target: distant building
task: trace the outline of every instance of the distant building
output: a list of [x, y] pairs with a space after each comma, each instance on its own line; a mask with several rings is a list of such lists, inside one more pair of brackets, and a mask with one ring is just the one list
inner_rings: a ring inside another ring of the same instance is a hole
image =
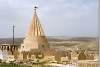
[[0, 59], [5, 60], [6, 60], [10, 57], [7, 56], [12, 55], [13, 55], [16, 60], [18, 57], [18, 49], [17, 45], [4, 44], [1, 44], [0, 47]]
[[86, 56], [84, 52], [84, 50], [83, 50], [79, 53], [78, 58], [78, 60], [86, 60]]

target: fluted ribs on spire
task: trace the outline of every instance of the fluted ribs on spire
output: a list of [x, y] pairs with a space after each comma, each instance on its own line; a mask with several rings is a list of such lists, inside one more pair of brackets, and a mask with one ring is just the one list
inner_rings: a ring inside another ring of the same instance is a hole
[[40, 23], [39, 19], [37, 15], [36, 10], [37, 7], [35, 7], [34, 11], [35, 9], [34, 16], [32, 18], [32, 22], [31, 23], [26, 34], [23, 44], [21, 46], [22, 51], [30, 51], [32, 49], [47, 48], [48, 46], [48, 42], [44, 34], [44, 32]]

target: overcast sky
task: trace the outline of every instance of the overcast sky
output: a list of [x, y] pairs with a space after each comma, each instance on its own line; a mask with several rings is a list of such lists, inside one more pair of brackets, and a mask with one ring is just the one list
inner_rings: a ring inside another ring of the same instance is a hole
[[31, 21], [34, 10], [33, 9], [35, 8], [33, 8], [35, 4], [39, 7], [37, 13], [40, 19], [40, 21], [44, 30], [45, 34], [48, 36], [97, 36], [98, 29], [97, 31], [98, 25], [98, 4], [97, 0], [0, 0], [0, 38], [5, 37], [12, 37], [12, 25], [15, 25], [15, 37], [24, 37], [28, 27]]

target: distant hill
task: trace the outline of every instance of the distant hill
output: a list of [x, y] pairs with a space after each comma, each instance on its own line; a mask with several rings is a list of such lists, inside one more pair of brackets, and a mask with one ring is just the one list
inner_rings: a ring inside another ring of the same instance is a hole
[[75, 37], [77, 38], [72, 38], [68, 40], [79, 41], [88, 41], [86, 42], [90, 41], [93, 41], [98, 39], [95, 37]]
[[[57, 47], [62, 46], [69, 47], [74, 46], [78, 46], [79, 48], [83, 47], [81, 48], [85, 47], [83, 48], [89, 48], [87, 47], [91, 48], [95, 49], [93, 48], [98, 49], [98, 45], [97, 41], [98, 41], [96, 37], [73, 37], [69, 38], [71, 37], [57, 36], [49, 36], [47, 37], [48, 41], [48, 42], [52, 42], [54, 43], [49, 45], [55, 46], [59, 46]], [[12, 38], [0, 38], [0, 44], [12, 44]], [[22, 42], [23, 44], [23, 39], [25, 38], [15, 38], [15, 44], [17, 45], [21, 45]], [[75, 43], [68, 43], [65, 41], [74, 41], [79, 42], [79, 44]], [[57, 45], [56, 42], [59, 42]], [[61, 43], [64, 42], [66, 43]], [[92, 43], [93, 43], [93, 44], [92, 45]]]
[[[12, 44], [13, 39], [11, 38], [0, 38], [0, 44]], [[20, 45], [23, 41], [24, 38], [15, 38], [14, 40], [16, 45]]]
[[53, 36], [55, 37], [50, 36], [48, 37], [47, 37], [49, 41], [82, 41], [87, 42], [85, 41], [89, 42], [87, 41], [93, 41], [98, 40], [97, 37], [70, 37], [58, 36]]

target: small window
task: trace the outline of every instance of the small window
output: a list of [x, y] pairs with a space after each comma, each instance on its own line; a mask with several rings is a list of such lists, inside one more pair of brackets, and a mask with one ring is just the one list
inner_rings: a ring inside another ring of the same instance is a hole
[[46, 46], [42, 45], [42, 49], [43, 48]]

